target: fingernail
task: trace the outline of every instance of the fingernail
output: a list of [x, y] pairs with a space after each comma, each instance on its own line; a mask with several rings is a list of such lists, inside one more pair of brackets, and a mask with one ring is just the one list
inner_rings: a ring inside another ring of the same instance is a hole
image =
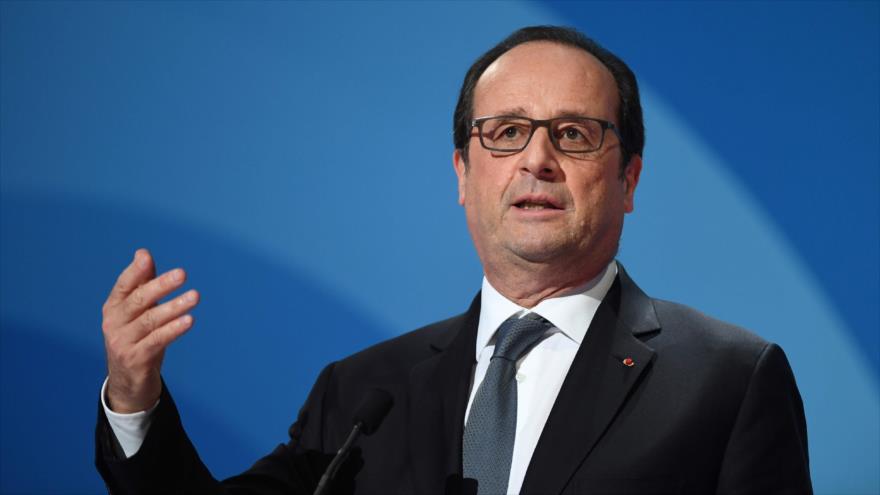
[[148, 265], [148, 256], [140, 250], [138, 250], [135, 255], [135, 258], [139, 267], [142, 268], [146, 268]]
[[183, 325], [187, 325], [191, 324], [192, 320], [192, 316], [188, 314], [181, 317], [181, 320], [180, 320]]
[[185, 297], [186, 297], [187, 302], [191, 302], [189, 303], [195, 302], [196, 297], [194, 291], [191, 291], [187, 293]]
[[179, 269], [176, 269], [171, 272], [172, 281], [179, 282], [182, 280], [183, 276], [183, 271]]

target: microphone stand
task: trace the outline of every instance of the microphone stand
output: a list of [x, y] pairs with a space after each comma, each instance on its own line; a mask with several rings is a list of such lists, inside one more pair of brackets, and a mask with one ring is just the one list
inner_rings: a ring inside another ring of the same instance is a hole
[[344, 443], [341, 447], [321, 478], [313, 495], [323, 495], [329, 485], [329, 481], [334, 477], [342, 464], [348, 456], [352, 446], [359, 436], [363, 427], [363, 422], [357, 422], [354, 426], [351, 432]]

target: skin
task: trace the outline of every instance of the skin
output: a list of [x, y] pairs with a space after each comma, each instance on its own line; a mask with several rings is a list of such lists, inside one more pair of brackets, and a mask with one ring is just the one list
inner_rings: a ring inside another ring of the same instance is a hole
[[[488, 280], [501, 294], [525, 308], [533, 307], [545, 299], [566, 294], [598, 275], [616, 255], [625, 214], [633, 211], [634, 194], [642, 167], [641, 157], [634, 155], [620, 176], [621, 149], [615, 133], [607, 131], [602, 149], [589, 154], [568, 154], [556, 151], [545, 127], [536, 131], [525, 150], [515, 154], [502, 154], [482, 148], [475, 128], [472, 133], [467, 161], [459, 149], [453, 153], [453, 163], [458, 180], [459, 202], [465, 209], [467, 224]], [[474, 117], [511, 114], [541, 119], [573, 114], [616, 122], [619, 97], [613, 76], [596, 58], [580, 49], [540, 40], [519, 45], [498, 58], [482, 75], [475, 88]], [[558, 207], [538, 210], [516, 207], [524, 200], [551, 203]]]
[[180, 268], [171, 270], [157, 277], [153, 260], [149, 252], [142, 248], [135, 253], [133, 261], [119, 276], [102, 309], [103, 319], [102, 326], [107, 356], [108, 370], [107, 398], [109, 407], [115, 412], [128, 413], [146, 410], [155, 404], [161, 392], [160, 370], [165, 350], [169, 344], [192, 327], [193, 319], [189, 312], [199, 301], [199, 292], [190, 290], [162, 304], [156, 304], [160, 299], [180, 288], [186, 280], [186, 273]]

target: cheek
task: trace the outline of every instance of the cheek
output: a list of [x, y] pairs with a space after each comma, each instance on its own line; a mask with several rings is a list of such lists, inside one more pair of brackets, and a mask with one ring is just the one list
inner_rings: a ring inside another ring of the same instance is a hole
[[598, 175], [585, 175], [578, 178], [579, 187], [571, 192], [579, 215], [580, 221], [595, 226], [605, 223], [615, 217], [623, 214], [626, 196], [623, 183], [616, 176]]
[[602, 203], [608, 193], [603, 176], [597, 173], [582, 173], [576, 174], [569, 174], [568, 184], [573, 184], [569, 188], [574, 199], [577, 204], [592, 207]]
[[481, 162], [478, 169], [473, 166], [469, 171], [469, 175], [466, 184], [466, 193], [468, 202], [491, 210], [497, 208], [501, 203], [508, 183], [507, 179], [497, 172], [497, 170], [491, 170]]

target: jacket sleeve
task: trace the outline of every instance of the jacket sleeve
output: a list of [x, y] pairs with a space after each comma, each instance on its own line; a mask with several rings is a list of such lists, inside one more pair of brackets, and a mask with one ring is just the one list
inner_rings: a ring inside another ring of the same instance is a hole
[[758, 358], [728, 442], [719, 475], [717, 494], [812, 494], [812, 489], [809, 468], [806, 425], [802, 401], [789, 364], [782, 349], [774, 344], [767, 344]]
[[202, 461], [183, 428], [177, 408], [164, 382], [159, 404], [153, 414], [152, 423], [141, 447], [135, 455], [125, 459], [99, 402], [96, 432], [96, 466], [112, 495], [133, 494], [176, 493], [197, 494], [311, 494], [332, 455], [323, 454], [322, 411], [323, 397], [332, 376], [333, 363], [321, 372], [295, 422], [289, 429], [290, 440], [258, 461], [246, 472], [221, 482], [215, 479]]

